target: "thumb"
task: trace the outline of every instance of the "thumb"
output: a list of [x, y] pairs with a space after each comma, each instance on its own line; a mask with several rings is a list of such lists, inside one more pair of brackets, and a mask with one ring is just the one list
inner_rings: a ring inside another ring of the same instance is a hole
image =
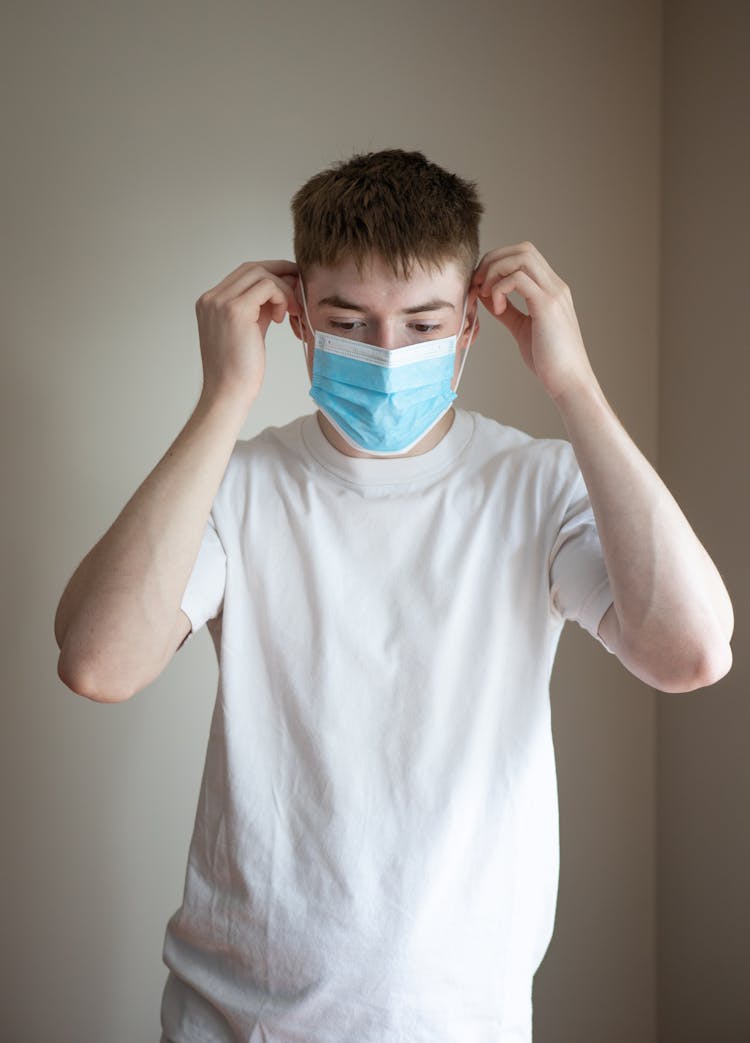
[[502, 323], [520, 345], [524, 332], [529, 321], [529, 316], [513, 304], [508, 295], [502, 292], [496, 287], [489, 292], [483, 294], [481, 286], [478, 295], [479, 299], [492, 316]]
[[493, 312], [500, 322], [506, 327], [516, 340], [519, 340], [523, 328], [528, 320], [528, 316], [514, 305], [508, 298], [503, 295], [505, 303], [499, 312]]

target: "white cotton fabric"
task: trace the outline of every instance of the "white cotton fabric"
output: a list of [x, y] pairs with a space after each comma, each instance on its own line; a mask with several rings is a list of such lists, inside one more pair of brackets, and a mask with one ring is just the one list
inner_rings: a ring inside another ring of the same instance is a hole
[[570, 444], [536, 438], [459, 408], [450, 431], [431, 452], [401, 459], [355, 459], [332, 448], [312, 414], [237, 444], [221, 483], [182, 605], [196, 631], [207, 621], [217, 651], [220, 675], [181, 906], [167, 924], [163, 957], [170, 971], [162, 1001], [163, 1042], [200, 1043], [529, 1043], [532, 979], [552, 936], [558, 880], [558, 812], [549, 700], [550, 670], [564, 619], [575, 619], [593, 634], [612, 599], [590, 505]]

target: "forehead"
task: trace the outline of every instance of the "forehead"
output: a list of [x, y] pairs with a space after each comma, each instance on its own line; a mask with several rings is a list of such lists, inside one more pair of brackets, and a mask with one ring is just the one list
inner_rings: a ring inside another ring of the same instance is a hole
[[417, 298], [427, 300], [437, 297], [452, 301], [460, 299], [465, 291], [464, 277], [456, 261], [446, 261], [441, 270], [436, 268], [426, 269], [416, 263], [408, 279], [397, 276], [389, 266], [379, 258], [374, 258], [365, 265], [360, 274], [353, 259], [348, 259], [333, 267], [312, 266], [305, 281], [308, 295], [316, 304], [321, 298], [338, 295], [367, 306], [376, 307], [387, 301], [393, 306], [418, 303]]

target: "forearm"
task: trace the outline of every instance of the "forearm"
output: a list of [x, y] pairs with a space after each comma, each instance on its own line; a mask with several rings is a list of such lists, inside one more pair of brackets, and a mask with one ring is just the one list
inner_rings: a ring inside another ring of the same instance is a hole
[[106, 693], [109, 699], [125, 698], [157, 677], [175, 650], [174, 637], [180, 619], [179, 605], [197, 556], [206, 522], [246, 412], [225, 401], [201, 399], [188, 421], [158, 464], [139, 487], [105, 535], [95, 545], [76, 570], [63, 593], [55, 619], [55, 634], [61, 650], [58, 672], [67, 685], [84, 694]]
[[[639, 677], [664, 690], [681, 691], [711, 683], [725, 673], [731, 662], [729, 643], [733, 626], [732, 607], [721, 577], [668, 490], [628, 436], [607, 403], [593, 373], [583, 341], [570, 289], [531, 243], [526, 241], [485, 253], [472, 279], [472, 286], [485, 307], [503, 323], [517, 341], [523, 359], [559, 408], [586, 484], [595, 515], [614, 600], [599, 627], [599, 633], [626, 666]], [[513, 291], [522, 294], [528, 306], [528, 315], [507, 299]]]
[[657, 686], [678, 690], [709, 682], [700, 678], [721, 676], [731, 661], [728, 646], [733, 627], [732, 605], [720, 575], [666, 486], [627, 434], [607, 402], [597, 382], [592, 377], [555, 399], [578, 460], [592, 503], [614, 599], [615, 616], [609, 636], [617, 647], [613, 649], [632, 671]]

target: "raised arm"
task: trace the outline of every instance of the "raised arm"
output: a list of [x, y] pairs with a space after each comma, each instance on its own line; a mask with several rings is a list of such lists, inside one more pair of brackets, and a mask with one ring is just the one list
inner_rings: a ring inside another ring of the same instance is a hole
[[[621, 661], [637, 677], [665, 692], [687, 691], [714, 683], [729, 670], [732, 660], [729, 642], [733, 631], [733, 608], [719, 573], [662, 480], [634, 444], [608, 404], [592, 370], [581, 335], [570, 291], [532, 244], [525, 242], [486, 253], [472, 280], [480, 300], [512, 333], [529, 368], [534, 372], [558, 408], [578, 460], [594, 512], [614, 601], [600, 624], [599, 634]], [[514, 289], [526, 299], [529, 315], [522, 313], [506, 298]]]
[[55, 635], [60, 651], [57, 674], [74, 692], [99, 702], [121, 702], [145, 687], [159, 675], [190, 630], [190, 621], [179, 606], [199, 550], [207, 519], [243, 422], [262, 385], [265, 363], [265, 337], [271, 321], [282, 322], [288, 310], [297, 314], [293, 291], [297, 267], [287, 260], [242, 264], [196, 302], [203, 369], [203, 387], [197, 406], [170, 448], [136, 491], [112, 525], [83, 559], [65, 588], [55, 616]]

